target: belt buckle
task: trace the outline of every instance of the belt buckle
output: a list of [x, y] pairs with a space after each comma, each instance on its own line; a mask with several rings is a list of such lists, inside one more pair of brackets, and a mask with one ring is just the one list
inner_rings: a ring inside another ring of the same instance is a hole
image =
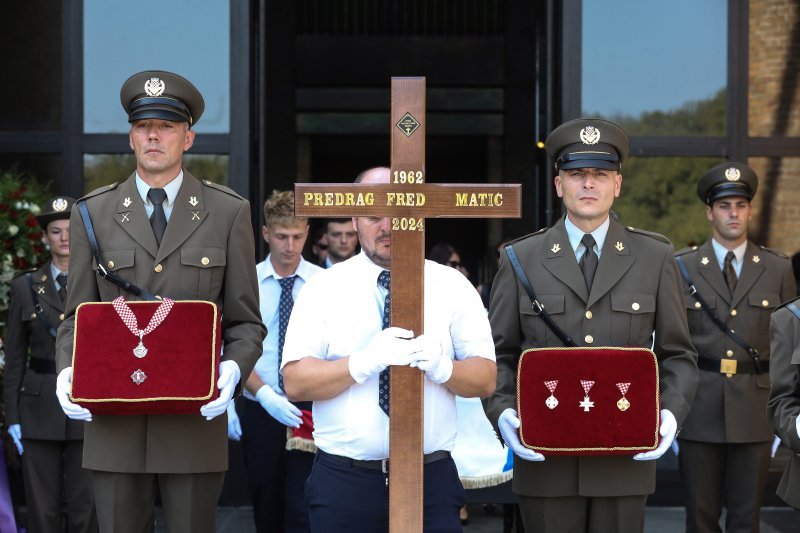
[[737, 373], [737, 360], [733, 359], [724, 359], [720, 361], [720, 373], [724, 373], [729, 378], [730, 378]]

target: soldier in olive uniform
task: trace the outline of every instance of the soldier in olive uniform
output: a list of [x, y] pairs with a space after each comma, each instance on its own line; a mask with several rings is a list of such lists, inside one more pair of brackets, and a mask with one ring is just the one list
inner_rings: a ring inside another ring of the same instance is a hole
[[[775, 307], [797, 294], [790, 261], [783, 255], [748, 241], [747, 232], [752, 210], [750, 202], [757, 190], [758, 178], [752, 169], [742, 163], [728, 162], [713, 167], [700, 178], [696, 193], [706, 205], [706, 215], [712, 227], [712, 240], [677, 253], [678, 260], [685, 268], [697, 296], [691, 295], [689, 282], [684, 280], [684, 297], [690, 333], [699, 356], [700, 382], [696, 396], [679, 438], [679, 463], [686, 490], [686, 527], [689, 532], [718, 531], [723, 502], [727, 509], [725, 530], [731, 532], [757, 531], [763, 490], [767, 479], [773, 430], [766, 416], [766, 405], [770, 389], [769, 370], [769, 317]], [[732, 328], [744, 346], [718, 326], [722, 322], [728, 332]], [[709, 313], [715, 314], [721, 322], [715, 323]]]
[[655, 491], [655, 461], [672, 443], [677, 427], [688, 414], [697, 384], [696, 354], [689, 337], [681, 295], [680, 279], [670, 242], [662, 235], [622, 226], [608, 214], [622, 184], [621, 164], [629, 149], [629, 137], [617, 124], [599, 119], [577, 119], [561, 125], [552, 132], [544, 144], [557, 172], [554, 182], [558, 196], [563, 199], [567, 214], [553, 226], [511, 243], [538, 298], [555, 323], [580, 346], [652, 347], [659, 361], [662, 411], [661, 442], [655, 450], [631, 456], [544, 456], [521, 445], [517, 431], [520, 422], [516, 410], [516, 372], [520, 353], [528, 348], [564, 346], [532, 308], [528, 294], [518, 280], [505, 252], [501, 254], [500, 268], [493, 284], [489, 313], [497, 354], [498, 377], [496, 392], [484, 403], [489, 419], [515, 454], [513, 489], [518, 494], [525, 528], [532, 531], [643, 531], [646, 495]]
[[96, 232], [102, 266], [147, 291], [177, 300], [203, 300], [215, 302], [221, 309], [224, 352], [219, 369], [220, 398], [203, 406], [196, 415], [172, 415], [92, 416], [88, 410], [68, 401], [75, 309], [81, 302], [136, 298], [97, 274], [85, 227], [77, 209], [72, 209], [72, 246], [68, 304], [57, 342], [58, 394], [62, 407], [69, 416], [92, 420], [86, 427], [83, 465], [92, 471], [101, 531], [130, 532], [152, 531], [156, 487], [160, 492], [168, 530], [198, 532], [215, 530], [216, 505], [227, 466], [227, 416], [222, 416], [242, 376], [248, 376], [260, 354], [266, 330], [260, 318], [249, 202], [226, 187], [197, 179], [182, 167], [182, 154], [192, 146], [195, 135], [190, 127], [198, 121], [204, 108], [203, 97], [187, 79], [165, 71], [148, 71], [131, 76], [121, 88], [121, 101], [131, 124], [129, 139], [137, 160], [137, 170], [124, 182], [100, 188], [84, 197]]
[[19, 275], [12, 282], [6, 342], [6, 361], [4, 383], [5, 417], [9, 432], [22, 458], [23, 474], [28, 512], [27, 528], [31, 533], [60, 531], [62, 526], [62, 509], [66, 509], [69, 532], [88, 532], [97, 530], [91, 476], [81, 465], [84, 423], [67, 418], [62, 411], [55, 394], [55, 330], [63, 320], [70, 258], [69, 217], [74, 198], [56, 197], [49, 201], [37, 219], [50, 249], [51, 259], [37, 270]]
[[770, 376], [772, 385], [767, 406], [768, 415], [775, 431], [782, 441], [793, 452], [785, 468], [777, 490], [777, 495], [795, 509], [796, 516], [800, 519], [800, 379], [800, 303], [800, 298], [796, 298], [776, 310], [771, 317], [770, 332]]

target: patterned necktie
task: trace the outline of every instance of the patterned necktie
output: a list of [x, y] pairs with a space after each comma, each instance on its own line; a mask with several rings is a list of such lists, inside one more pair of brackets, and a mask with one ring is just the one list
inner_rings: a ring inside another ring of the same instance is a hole
[[583, 273], [588, 291], [590, 292], [593, 281], [598, 264], [598, 258], [593, 249], [596, 243], [595, 240], [591, 234], [584, 234], [581, 240], [586, 249], [580, 261], [579, 265]]
[[735, 270], [733, 266], [733, 261], [736, 255], [730, 250], [726, 255], [724, 260], [723, 271], [723, 275], [730, 291], [731, 296], [733, 296], [737, 283], [738, 279]]
[[60, 287], [58, 290], [58, 295], [63, 305], [66, 301], [67, 291], [68, 273], [60, 273], [55, 277], [60, 285]]
[[148, 199], [152, 202], [154, 209], [150, 219], [151, 225], [158, 245], [160, 246], [167, 224], [167, 221], [164, 209], [162, 204], [166, 198], [166, 192], [160, 188], [150, 188], [147, 194]]
[[[280, 369], [282, 359], [282, 355], [287, 327], [294, 303], [292, 291], [296, 276], [283, 278], [278, 280], [281, 286], [281, 294], [279, 300], [279, 327], [278, 350], [278, 368]], [[283, 377], [279, 369], [278, 378], [280, 389], [284, 391]]]
[[[388, 367], [380, 373], [379, 382], [379, 395], [378, 402], [380, 407], [387, 416], [389, 416], [390, 410], [390, 367]], [[384, 305], [382, 329], [390, 327], [391, 318], [390, 295], [390, 271], [384, 270], [379, 274], [378, 280], [378, 284], [387, 290]]]

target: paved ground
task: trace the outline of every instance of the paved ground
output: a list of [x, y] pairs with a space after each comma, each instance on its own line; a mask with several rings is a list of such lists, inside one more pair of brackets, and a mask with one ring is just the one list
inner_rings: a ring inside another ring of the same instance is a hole
[[[684, 509], [676, 507], [648, 507], [646, 520], [645, 533], [672, 533], [684, 531]], [[252, 507], [219, 507], [217, 515], [217, 525], [218, 533], [248, 533], [255, 532], [252, 519]], [[502, 508], [498, 506], [493, 513], [489, 513], [480, 504], [471, 504], [470, 509], [470, 521], [464, 528], [464, 533], [503, 533], [503, 528]], [[793, 533], [800, 531], [800, 527], [792, 510], [786, 508], [770, 507], [762, 510], [761, 533]], [[159, 515], [156, 532], [164, 532], [163, 520]]]

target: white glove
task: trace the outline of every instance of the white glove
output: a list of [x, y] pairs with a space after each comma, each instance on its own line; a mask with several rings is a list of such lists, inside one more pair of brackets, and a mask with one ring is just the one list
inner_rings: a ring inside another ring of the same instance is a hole
[[92, 416], [89, 410], [74, 403], [69, 400], [69, 394], [71, 387], [73, 370], [71, 366], [63, 369], [57, 377], [56, 384], [56, 394], [63, 411], [67, 417], [77, 420], [92, 421]]
[[678, 442], [677, 439], [674, 439], [671, 445], [673, 452], [676, 456], [678, 456], [680, 451], [680, 447]]
[[23, 446], [21, 442], [22, 435], [21, 428], [20, 424], [12, 424], [8, 426], [8, 432], [12, 439], [18, 451], [19, 455], [23, 455]]
[[660, 429], [661, 441], [656, 449], [646, 452], [639, 453], [633, 456], [633, 460], [644, 461], [659, 459], [670, 447], [675, 437], [677, 430], [677, 422], [673, 414], [669, 410], [661, 409], [661, 422]]
[[[776, 454], [777, 450], [781, 443], [781, 438], [776, 435], [774, 438], [771, 448], [771, 458], [774, 458]], [[9, 431], [10, 433], [10, 429], [9, 427]]]
[[390, 365], [404, 366], [409, 364], [415, 360], [415, 354], [419, 349], [419, 344], [412, 342], [413, 336], [412, 331], [394, 327], [390, 327], [379, 332], [372, 338], [366, 348], [352, 354], [349, 359], [348, 366], [350, 374], [357, 383], [364, 383], [370, 376], [378, 374]]
[[242, 431], [240, 421], [235, 408], [235, 402], [229, 402], [227, 409], [228, 421], [228, 439], [235, 441], [241, 441]]
[[799, 415], [796, 419], [796, 432], [798, 436], [799, 439], [800, 437], [800, 417]]
[[522, 459], [532, 461], [544, 461], [545, 457], [539, 453], [522, 445], [519, 439], [518, 432], [521, 423], [514, 409], [508, 408], [501, 413], [498, 422], [498, 427], [506, 446], [513, 450], [514, 454]]
[[425, 372], [425, 375], [428, 380], [438, 384], [444, 383], [450, 379], [453, 371], [453, 361], [444, 351], [440, 342], [432, 337], [422, 334], [412, 342], [418, 343], [419, 351], [416, 355], [415, 360], [410, 366], [416, 367]]
[[234, 394], [235, 388], [241, 377], [241, 372], [236, 362], [228, 360], [220, 363], [219, 368], [219, 377], [217, 383], [220, 394], [218, 398], [204, 405], [200, 409], [200, 414], [210, 420], [224, 413]]
[[279, 395], [269, 385], [263, 385], [256, 393], [255, 398], [266, 411], [275, 419], [284, 425], [295, 428], [300, 428], [302, 421], [302, 412], [284, 397]]

